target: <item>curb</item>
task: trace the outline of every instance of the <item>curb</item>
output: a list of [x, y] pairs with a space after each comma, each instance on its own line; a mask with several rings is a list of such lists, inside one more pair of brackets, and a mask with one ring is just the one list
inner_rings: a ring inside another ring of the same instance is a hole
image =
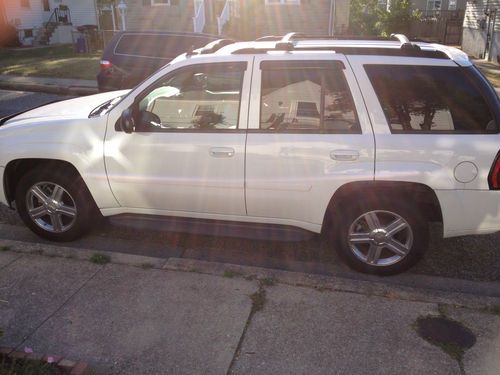
[[22, 351], [16, 351], [15, 348], [5, 347], [0, 347], [0, 358], [5, 357], [18, 360], [39, 361], [43, 362], [46, 364], [53, 364], [62, 374], [77, 375], [90, 375], [90, 369], [87, 363], [83, 362], [77, 362], [58, 356], [53, 355]]
[[73, 86], [67, 87], [52, 85], [46, 85], [30, 83], [13, 83], [6, 81], [0, 81], [0, 89], [4, 89], [18, 91], [22, 91], [39, 92], [52, 94], [69, 95], [82, 96], [96, 94], [98, 93], [98, 88]]
[[[422, 275], [417, 275], [419, 279], [423, 279], [423, 285], [432, 285], [432, 288], [405, 285], [394, 278], [370, 277], [361, 274], [359, 279], [351, 278], [344, 275], [323, 275], [224, 263], [173, 257], [167, 259], [120, 253], [58, 246], [47, 244], [7, 240], [0, 240], [0, 246], [7, 246], [10, 252], [24, 254], [66, 258], [74, 260], [91, 261], [92, 256], [99, 254], [106, 256], [111, 264], [130, 266], [161, 271], [190, 272], [228, 278], [237, 277], [244, 278], [248, 280], [261, 280], [293, 286], [311, 288], [316, 290], [359, 294], [386, 298], [419, 302], [437, 303], [486, 311], [500, 304], [500, 295], [498, 295], [498, 283], [465, 281]], [[471, 290], [480, 290], [479, 294]], [[105, 264], [98, 267], [106, 267]]]

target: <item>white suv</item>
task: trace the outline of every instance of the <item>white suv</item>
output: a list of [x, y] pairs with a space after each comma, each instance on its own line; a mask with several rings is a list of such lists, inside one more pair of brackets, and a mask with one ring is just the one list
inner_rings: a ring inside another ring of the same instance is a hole
[[233, 43], [223, 40], [180, 56], [132, 90], [107, 93], [54, 103], [0, 120], [0, 199], [7, 205], [15, 206], [26, 225], [39, 235], [52, 240], [72, 240], [86, 232], [96, 213], [108, 216], [125, 214], [151, 218], [172, 217], [290, 226], [326, 234], [351, 267], [364, 272], [390, 274], [407, 269], [421, 257], [428, 244], [428, 223], [441, 221], [445, 237], [500, 232], [500, 108], [497, 93], [461, 51], [446, 46], [409, 41], [401, 34], [396, 40], [341, 40], [290, 34], [279, 40]]

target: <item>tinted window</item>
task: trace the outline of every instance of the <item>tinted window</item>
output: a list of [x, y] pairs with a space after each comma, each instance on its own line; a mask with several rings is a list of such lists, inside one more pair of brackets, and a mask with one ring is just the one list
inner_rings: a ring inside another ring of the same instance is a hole
[[196, 49], [204, 46], [212, 40], [204, 37], [186, 36], [178, 36], [155, 34], [123, 34], [115, 48], [115, 54], [132, 55], [136, 56], [153, 57], [172, 59], [188, 50], [192, 46]]
[[485, 100], [464, 69], [457, 67], [386, 65], [365, 65], [365, 68], [375, 90], [392, 131], [397, 132], [431, 131], [442, 132], [496, 132], [496, 125], [491, 112]]
[[357, 119], [354, 106], [350, 92], [341, 69], [303, 66], [299, 67], [292, 64], [287, 68], [285, 64], [278, 69], [263, 69], [262, 74], [261, 105], [261, 112], [260, 129], [284, 131], [316, 131], [339, 132], [361, 132]]
[[240, 103], [241, 90], [245, 64], [214, 64], [215, 66], [204, 65], [182, 69], [172, 74], [149, 91], [139, 104], [139, 108], [142, 112], [146, 111], [158, 116], [160, 123], [153, 128], [142, 129], [146, 131], [173, 130], [214, 130], [237, 129]]

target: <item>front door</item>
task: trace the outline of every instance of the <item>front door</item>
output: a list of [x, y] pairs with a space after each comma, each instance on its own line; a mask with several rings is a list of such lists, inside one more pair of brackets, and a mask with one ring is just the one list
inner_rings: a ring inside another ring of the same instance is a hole
[[241, 59], [237, 61], [183, 66], [168, 73], [138, 95], [131, 107], [136, 106], [146, 125], [137, 125], [136, 131], [128, 135], [113, 126], [114, 117], [110, 115], [105, 147], [105, 160], [110, 186], [120, 205], [127, 208], [146, 209], [145, 213], [185, 212], [188, 217], [193, 213], [231, 215], [245, 215], [244, 186], [244, 170], [248, 93], [250, 63]]

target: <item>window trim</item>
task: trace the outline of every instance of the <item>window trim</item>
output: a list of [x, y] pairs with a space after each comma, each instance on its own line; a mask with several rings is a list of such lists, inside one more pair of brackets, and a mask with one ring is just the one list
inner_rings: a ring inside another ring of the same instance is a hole
[[[249, 133], [274, 134], [338, 134], [359, 135], [363, 134], [361, 123], [352, 92], [345, 74], [345, 67], [343, 61], [331, 60], [269, 60], [260, 62], [261, 78], [259, 100], [259, 129], [248, 129]], [[280, 70], [284, 69], [295, 70], [309, 70], [314, 69], [315, 71], [320, 70], [324, 73], [321, 76], [321, 93], [319, 115], [320, 113], [320, 127], [317, 129], [261, 129], [261, 118], [263, 102], [262, 99], [262, 88], [263, 74], [265, 71]], [[325, 89], [325, 76], [324, 72], [329, 70], [338, 71], [350, 96], [357, 127], [356, 131], [348, 130], [324, 129]]]
[[[248, 72], [248, 61], [237, 61], [233, 62], [219, 62], [194, 64], [180, 67], [164, 75], [148, 86], [136, 96], [133, 103], [128, 108], [133, 108], [134, 112], [139, 113], [138, 108], [140, 102], [143, 99], [163, 81], [186, 70], [196, 69], [198, 67], [212, 67], [216, 68], [220, 66], [222, 67], [230, 65], [237, 65], [242, 74], [240, 85], [240, 97], [237, 117], [237, 125], [235, 129], [194, 129], [190, 128], [186, 129], [172, 128], [152, 128], [135, 130], [134, 133], [242, 133], [246, 132], [246, 129], [240, 129], [240, 122], [239, 124], [241, 110], [245, 74]], [[120, 117], [115, 125], [115, 131], [122, 131], [119, 125]], [[137, 124], [139, 119], [135, 118]]]
[[155, 2], [159, 0], [150, 0], [151, 2], [151, 6], [158, 6], [160, 7], [171, 6], [171, 1], [169, 0], [166, 1], [168, 2], [161, 2], [157, 3]]
[[294, 5], [301, 5], [301, 0], [276, 0], [272, 2], [269, 1], [271, 0], [265, 0], [265, 5], [268, 6], [275, 6]]

